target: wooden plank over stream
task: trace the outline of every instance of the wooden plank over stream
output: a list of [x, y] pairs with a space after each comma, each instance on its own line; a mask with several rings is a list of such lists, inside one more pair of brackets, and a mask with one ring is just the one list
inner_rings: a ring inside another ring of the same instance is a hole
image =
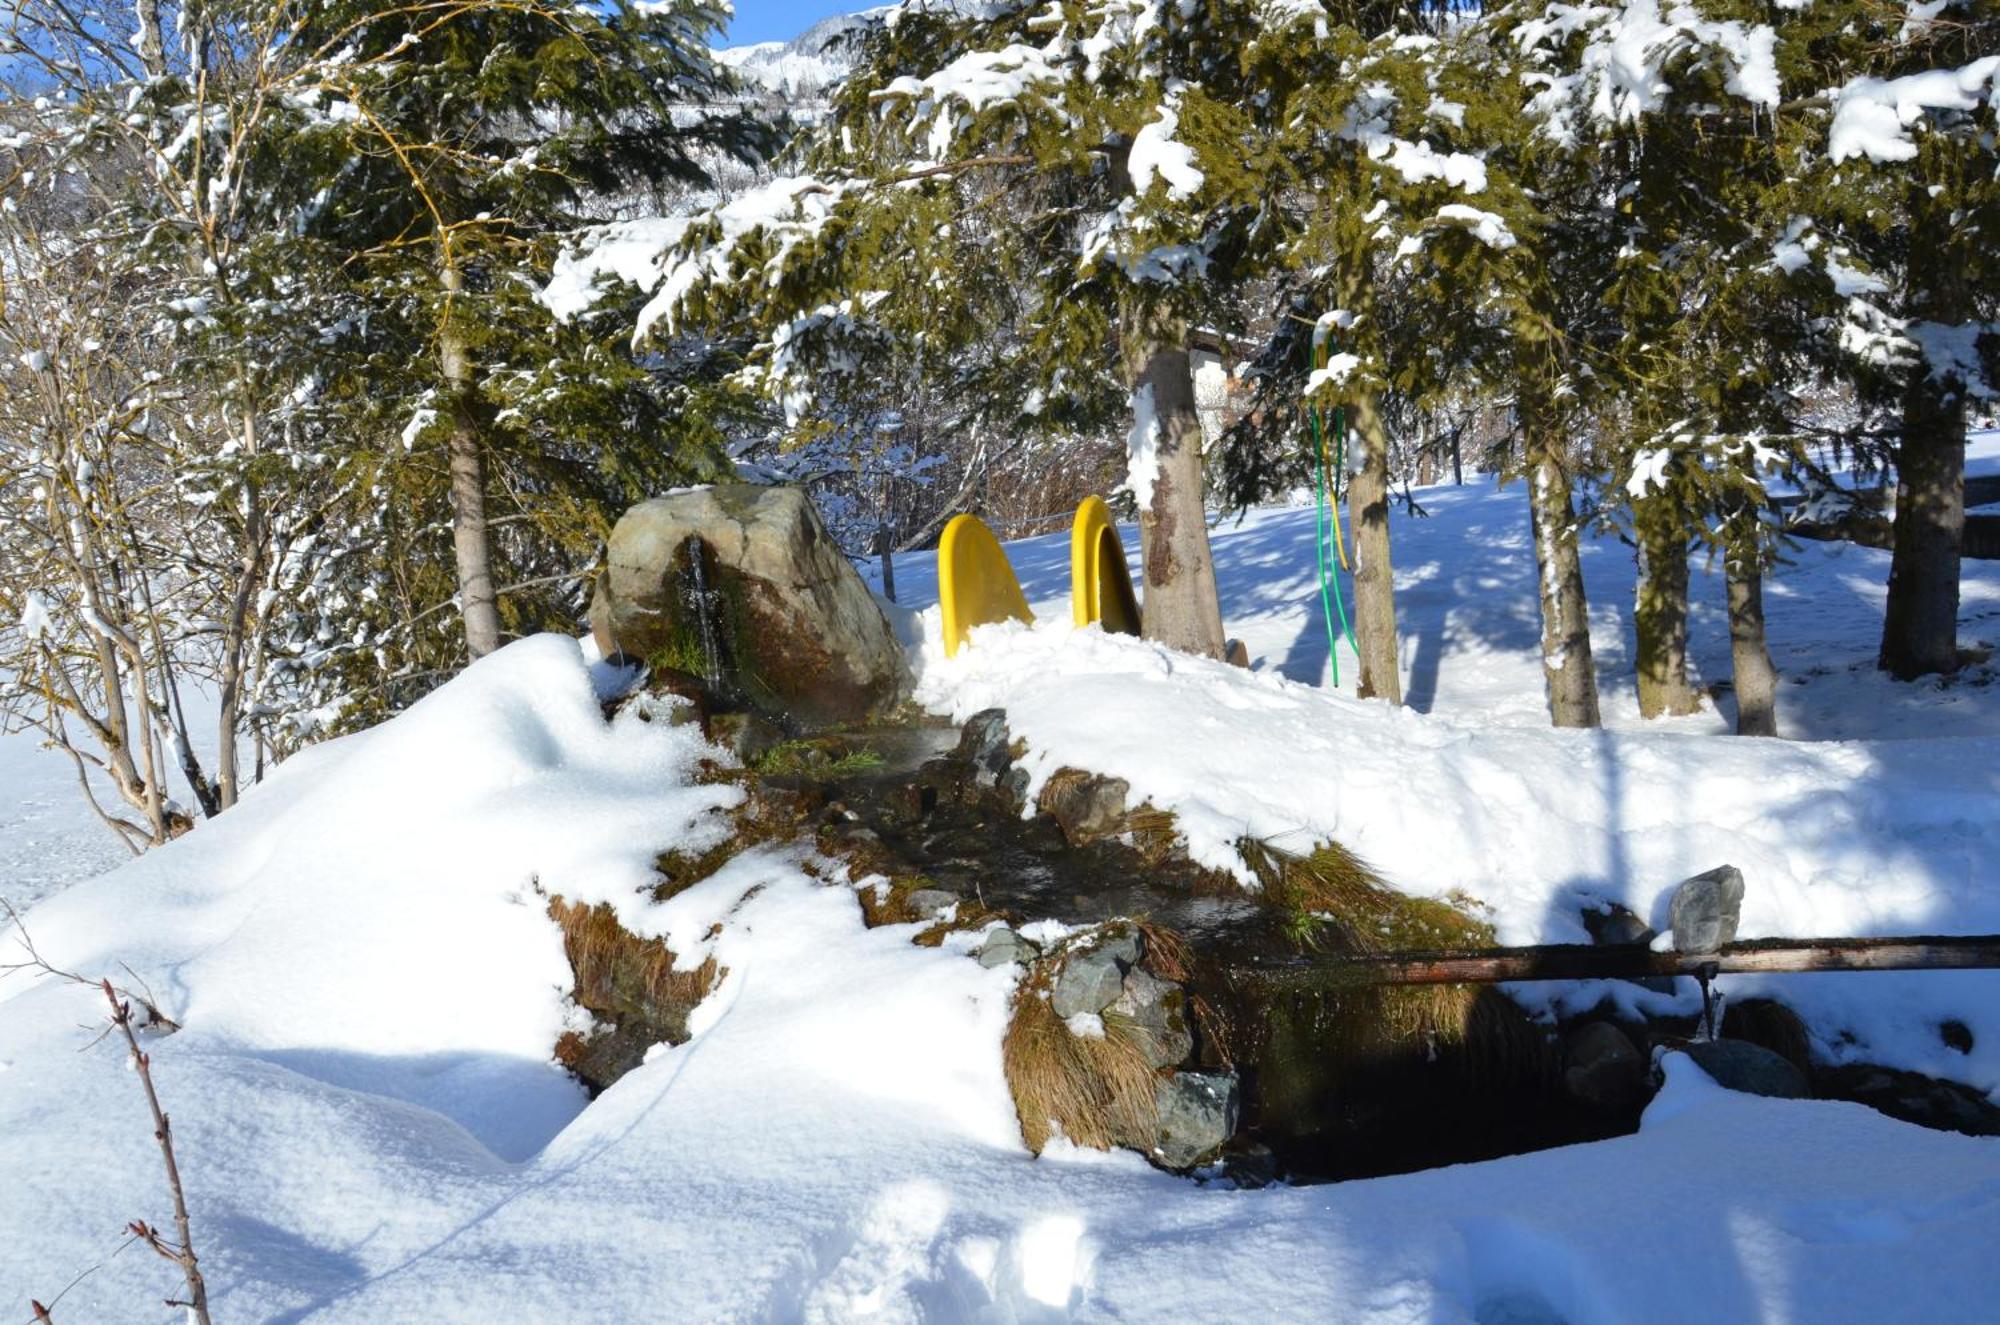
[[2000, 935], [1881, 937], [1877, 938], [1765, 939], [1736, 942], [1710, 953], [1658, 952], [1639, 946], [1551, 945], [1511, 948], [1379, 953], [1313, 954], [1282, 962], [1228, 968], [1231, 980], [1276, 988], [1304, 990], [1349, 987], [1600, 979], [1732, 973], [1782, 973], [2000, 968]]

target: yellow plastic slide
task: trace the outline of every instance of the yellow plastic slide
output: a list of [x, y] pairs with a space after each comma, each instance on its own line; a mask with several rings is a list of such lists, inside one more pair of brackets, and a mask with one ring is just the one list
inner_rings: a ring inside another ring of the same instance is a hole
[[1131, 584], [1122, 543], [1106, 502], [1092, 495], [1080, 504], [1072, 525], [1070, 555], [1073, 622], [1080, 627], [1099, 621], [1106, 632], [1138, 635], [1141, 631], [1140, 609]]
[[938, 581], [946, 656], [954, 656], [967, 640], [972, 627], [1010, 619], [1031, 623], [1033, 618], [1007, 556], [991, 530], [972, 514], [958, 514], [944, 528], [938, 551]]

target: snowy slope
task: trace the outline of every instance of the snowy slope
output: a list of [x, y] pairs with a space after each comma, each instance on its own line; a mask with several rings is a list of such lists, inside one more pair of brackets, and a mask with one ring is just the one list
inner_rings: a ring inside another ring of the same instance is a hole
[[[633, 900], [652, 850], [705, 837], [706, 811], [730, 793], [686, 782], [697, 747], [687, 728], [601, 722], [588, 669], [573, 642], [546, 636], [507, 647], [384, 728], [312, 751], [213, 826], [36, 908], [29, 921], [50, 957], [94, 971], [127, 960], [187, 1026], [148, 1045], [174, 1124], [218, 1321], [1288, 1321], [1664, 1323], [1690, 1319], [1850, 1321], [1956, 1318], [2000, 1289], [1990, 1232], [2000, 1208], [2000, 1142], [1922, 1131], [1846, 1105], [1724, 1095], [1678, 1058], [1641, 1134], [1616, 1141], [1340, 1187], [1235, 1191], [1170, 1179], [1128, 1156], [1027, 1156], [1015, 1133], [998, 1050], [1010, 973], [908, 942], [908, 928], [863, 929], [851, 890], [810, 880], [784, 852], [757, 851], [660, 908]], [[152, 1319], [172, 1269], [135, 1253], [109, 1259], [124, 1221], [167, 1211], [142, 1100], [111, 1046], [86, 1046], [96, 1005], [90, 990], [13, 979], [0, 992], [0, 1303], [48, 1296], [94, 1265], [57, 1308], [57, 1320]], [[589, 1107], [546, 1062], [566, 972], [533, 886], [624, 903], [629, 921], [699, 958], [706, 942], [730, 973], [681, 1048], [659, 1053]]]
[[[1415, 490], [1423, 518], [1392, 504], [1393, 553], [1404, 700], [1413, 710], [1493, 725], [1545, 728], [1534, 563], [1525, 492], [1484, 479]], [[1765, 584], [1772, 660], [1786, 679], [1778, 699], [1781, 734], [1807, 741], [2000, 734], [2000, 697], [1986, 668], [1952, 682], [1895, 683], [1875, 671], [1889, 553], [1845, 543], [1800, 542]], [[1220, 521], [1211, 531], [1226, 631], [1247, 643], [1254, 667], [1320, 687], [1330, 675], [1314, 555], [1314, 516], [1310, 506], [1259, 509]], [[1633, 549], [1612, 538], [1584, 541], [1583, 562], [1592, 613], [1592, 640], [1609, 727], [1639, 726], [1630, 612], [1636, 576]], [[1698, 683], [1729, 679], [1729, 653], [1721, 566], [1694, 559], [1690, 655]], [[1009, 544], [1011, 557], [1038, 619], [1068, 619], [1067, 532]], [[1961, 639], [2000, 644], [2000, 562], [1967, 560], [1962, 571]], [[902, 606], [920, 608], [936, 603], [935, 557], [917, 552], [897, 559], [896, 580]], [[1968, 473], [2000, 472], [2000, 431], [1975, 435], [1968, 452]], [[1729, 731], [1734, 716], [1725, 699], [1721, 709], [1652, 727], [1704, 733]], [[1342, 693], [1353, 694], [1355, 658], [1343, 643], [1339, 664]], [[1138, 573], [1136, 527], [1121, 530], [1136, 585]]]
[[78, 789], [73, 763], [62, 753], [44, 749], [37, 734], [19, 732], [0, 734], [0, 897], [23, 909], [67, 886], [130, 860], [129, 854], [91, 812]]

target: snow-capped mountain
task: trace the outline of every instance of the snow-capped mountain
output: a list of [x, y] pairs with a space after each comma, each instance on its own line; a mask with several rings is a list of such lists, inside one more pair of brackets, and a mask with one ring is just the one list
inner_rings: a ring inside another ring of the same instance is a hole
[[771, 41], [716, 49], [716, 57], [768, 91], [790, 98], [813, 98], [840, 80], [851, 66], [852, 55], [843, 37], [889, 13], [890, 6], [822, 19], [791, 41]]

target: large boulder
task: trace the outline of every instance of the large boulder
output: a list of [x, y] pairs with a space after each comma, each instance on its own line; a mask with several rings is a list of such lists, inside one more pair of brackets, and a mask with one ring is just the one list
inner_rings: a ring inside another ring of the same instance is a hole
[[716, 695], [798, 722], [817, 724], [863, 720], [894, 706], [904, 695], [907, 674], [900, 646], [872, 595], [835, 543], [803, 490], [727, 483], [642, 502], [625, 513], [614, 529], [592, 608], [592, 629], [605, 656], [617, 654], [696, 676]]

